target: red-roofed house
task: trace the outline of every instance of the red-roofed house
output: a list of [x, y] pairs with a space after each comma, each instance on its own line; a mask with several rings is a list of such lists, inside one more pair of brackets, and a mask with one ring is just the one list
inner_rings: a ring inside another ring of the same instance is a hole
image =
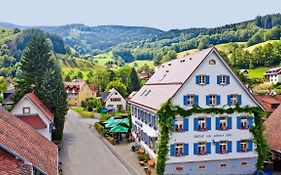
[[273, 159], [277, 160], [281, 160], [281, 105], [279, 105], [279, 107], [265, 120], [264, 124], [266, 129], [265, 131], [265, 135], [269, 146], [272, 151], [273, 155]]
[[256, 95], [255, 97], [258, 102], [263, 106], [266, 111], [266, 112], [271, 113], [280, 105], [281, 101], [281, 95]]
[[95, 98], [96, 96], [96, 88], [92, 85], [80, 80], [81, 81], [65, 82], [64, 81], [64, 85], [66, 89], [66, 91], [68, 95], [68, 105], [73, 106], [81, 106], [83, 100], [84, 100], [87, 98]]
[[54, 116], [51, 112], [42, 102], [34, 93], [28, 93], [17, 103], [11, 112], [13, 114], [23, 121], [28, 124], [32, 127], [49, 140], [53, 139], [52, 138], [52, 132], [53, 128]]
[[138, 74], [139, 78], [142, 79], [147, 79], [151, 77], [152, 75], [152, 73], [148, 70], [144, 70]]
[[29, 175], [33, 174], [52, 175], [58, 175], [58, 150], [56, 145], [44, 137], [35, 130], [30, 126], [18, 118], [2, 108], [0, 108], [0, 175]]
[[[169, 100], [174, 104], [186, 110], [192, 109], [193, 105], [197, 105], [204, 109], [215, 108], [232, 108], [236, 105], [243, 107], [247, 106], [256, 107], [262, 107], [243, 84], [215, 48], [209, 48], [162, 64], [144, 85], [129, 101], [131, 108], [132, 134], [135, 139], [153, 159], [157, 159], [157, 140], [159, 140], [159, 126], [157, 113], [163, 104]], [[218, 113], [193, 113], [189, 116], [183, 116], [177, 115], [176, 118], [171, 120], [173, 131], [169, 138], [169, 155], [168, 153], [164, 174], [218, 174], [253, 174], [256, 170], [255, 165], [257, 161], [258, 154], [255, 150], [256, 146], [252, 140], [252, 134], [249, 129], [253, 127], [254, 119], [254, 115], [245, 111], [244, 112], [226, 113], [222, 114]]]

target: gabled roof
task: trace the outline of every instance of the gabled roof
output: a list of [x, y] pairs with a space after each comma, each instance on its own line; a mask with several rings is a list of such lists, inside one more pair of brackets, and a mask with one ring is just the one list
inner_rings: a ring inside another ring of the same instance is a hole
[[0, 108], [0, 147], [8, 152], [24, 161], [32, 163], [34, 168], [43, 173], [41, 174], [57, 175], [57, 168], [58, 162], [57, 158], [58, 158], [57, 146], [32, 128], [32, 127], [22, 121], [18, 118], [2, 108]]
[[110, 92], [101, 92], [100, 95], [101, 93], [101, 98], [103, 102], [106, 102], [107, 97], [109, 96]]
[[17, 115], [17, 117], [21, 119], [23, 121], [31, 126], [32, 128], [37, 129], [42, 129], [47, 127], [47, 126], [44, 122], [40, 117], [38, 114], [34, 114], [36, 115]]
[[266, 111], [271, 113], [272, 112], [278, 107], [276, 106], [279, 106], [281, 102], [281, 95], [274, 95], [276, 96], [268, 95], [256, 95], [255, 97], [258, 102], [263, 106]]
[[275, 110], [273, 112], [265, 121], [264, 124], [266, 129], [265, 132], [266, 138], [268, 143], [271, 150], [275, 150], [276, 151], [281, 152], [281, 115], [281, 105], [279, 105], [279, 107]]
[[89, 88], [92, 92], [96, 92], [96, 87], [92, 84], [87, 84]]
[[[183, 85], [191, 76], [200, 65], [210, 53], [215, 52], [218, 56], [223, 62], [234, 76], [240, 84], [241, 86], [249, 95], [257, 105], [260, 105], [231, 69], [219, 54], [215, 48], [216, 47], [212, 47], [186, 56], [185, 57], [176, 59], [162, 64], [152, 76], [145, 84], [141, 89], [129, 102], [132, 103], [148, 107], [155, 110], [159, 110], [161, 105], [174, 96]], [[145, 90], [150, 90], [149, 95], [145, 95]]]
[[85, 82], [83, 81], [75, 81], [73, 82], [64, 82], [65, 89], [66, 88], [71, 88], [75, 87], [79, 89], [80, 89], [84, 86]]
[[54, 119], [54, 115], [53, 114], [43, 103], [34, 93], [30, 93], [26, 94], [23, 98], [27, 97], [29, 99], [33, 102], [46, 117], [47, 117], [52, 123]]

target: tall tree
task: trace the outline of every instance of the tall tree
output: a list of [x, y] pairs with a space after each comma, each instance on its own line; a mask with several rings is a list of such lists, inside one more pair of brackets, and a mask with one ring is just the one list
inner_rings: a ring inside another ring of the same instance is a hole
[[140, 88], [141, 87], [139, 79], [136, 71], [135, 68], [132, 68], [130, 72], [130, 74], [128, 82], [128, 93], [131, 93], [133, 91], [138, 91]]
[[121, 82], [117, 80], [109, 82], [105, 90], [106, 91], [108, 92], [110, 89], [114, 88], [124, 97], [126, 97], [128, 95], [126, 90], [126, 86]]
[[45, 105], [51, 109], [55, 116], [54, 121], [56, 129], [53, 135], [53, 140], [61, 140], [63, 131], [64, 123], [64, 117], [66, 114], [68, 109], [67, 106], [67, 95], [64, 86], [61, 74], [61, 69], [56, 59], [53, 55], [50, 45], [50, 43], [43, 35], [38, 35], [33, 37], [24, 52], [21, 60], [19, 68], [21, 69], [21, 73], [16, 85], [18, 92], [16, 96], [18, 99], [27, 93], [32, 91], [42, 100]]

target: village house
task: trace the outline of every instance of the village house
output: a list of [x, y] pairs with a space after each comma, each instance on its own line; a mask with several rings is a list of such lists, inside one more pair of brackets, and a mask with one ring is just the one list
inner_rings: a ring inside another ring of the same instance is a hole
[[144, 70], [139, 73], [138, 74], [139, 78], [142, 79], [149, 79], [152, 75], [152, 73], [148, 70]]
[[[161, 107], [161, 105], [170, 99], [173, 104], [179, 106], [184, 109], [190, 109], [193, 105], [197, 105], [203, 108], [226, 108], [233, 107], [237, 104], [241, 106], [261, 107], [255, 99], [223, 59], [215, 48], [210, 48], [193, 54], [167, 62], [161, 65], [154, 74], [129, 102], [131, 106], [132, 124], [132, 134], [136, 141], [140, 143], [154, 160], [157, 156], [156, 145], [159, 135], [159, 126], [157, 122], [157, 112]], [[255, 150], [255, 145], [252, 140], [252, 135], [249, 130], [253, 125], [253, 115], [245, 112], [239, 113], [235, 112], [231, 114], [217, 114], [195, 113], [188, 117], [178, 116], [172, 122], [174, 130], [169, 140], [169, 153], [165, 168], [165, 174], [218, 174], [253, 174], [256, 169], [255, 166], [258, 154]]]
[[281, 67], [277, 67], [279, 68], [272, 68], [265, 72], [267, 73], [264, 74], [265, 82], [265, 83], [274, 84], [279, 83], [277, 82], [281, 82]]
[[279, 105], [279, 107], [266, 119], [264, 123], [266, 130], [265, 129], [265, 134], [269, 147], [271, 150], [272, 154], [272, 158], [275, 163], [277, 163], [275, 168], [279, 167], [279, 170], [281, 170], [280, 163], [281, 165], [281, 105]]
[[68, 100], [68, 105], [73, 106], [81, 106], [82, 102], [88, 98], [95, 98], [96, 96], [96, 87], [95, 89], [94, 85], [88, 84], [82, 80], [76, 80], [78, 81], [68, 82], [64, 82], [64, 85], [66, 89], [66, 91], [68, 95], [67, 102]]
[[281, 95], [256, 95], [255, 97], [258, 102], [262, 105], [266, 112], [271, 113], [276, 109], [277, 109], [281, 102]]
[[52, 175], [58, 175], [58, 150], [56, 145], [47, 139], [37, 132], [30, 126], [21, 120], [17, 117], [8, 112], [2, 108], [0, 108], [0, 175], [29, 175], [33, 174]]
[[49, 140], [52, 140], [52, 132], [54, 128], [54, 116], [53, 114], [43, 103], [34, 93], [29, 93], [25, 95], [21, 98], [21, 99], [14, 107], [11, 112], [11, 113], [17, 117], [21, 120], [28, 124], [38, 132], [42, 135]]
[[113, 108], [116, 112], [116, 110], [121, 111], [127, 110], [126, 109], [126, 101], [120, 93], [114, 88], [113, 88], [106, 92], [102, 92], [101, 95], [101, 99], [104, 104], [104, 107], [109, 108]]

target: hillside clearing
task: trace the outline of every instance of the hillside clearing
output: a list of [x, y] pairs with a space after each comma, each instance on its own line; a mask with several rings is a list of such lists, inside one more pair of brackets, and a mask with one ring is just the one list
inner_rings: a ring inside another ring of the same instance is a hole
[[261, 47], [269, 43], [274, 43], [272, 42], [281, 41], [279, 40], [271, 40], [267, 41], [253, 45], [249, 47], [243, 49], [248, 51], [251, 52], [255, 49], [253, 48], [260, 47]]
[[266, 67], [258, 67], [260, 68], [248, 69], [249, 73], [249, 76], [253, 78], [261, 78], [261, 80], [264, 76], [264, 73], [269, 69]]

